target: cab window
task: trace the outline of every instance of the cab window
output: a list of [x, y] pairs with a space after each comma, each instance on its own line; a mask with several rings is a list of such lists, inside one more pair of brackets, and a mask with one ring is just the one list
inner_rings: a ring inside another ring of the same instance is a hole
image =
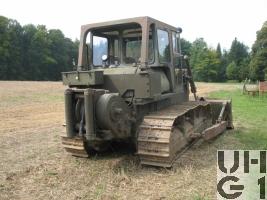
[[108, 42], [107, 38], [103, 37], [95, 36], [93, 36], [93, 65], [96, 66], [102, 65], [102, 56], [104, 55], [108, 55]]
[[168, 32], [160, 29], [158, 29], [157, 32], [158, 44], [159, 60], [160, 63], [169, 63], [170, 61], [170, 46]]

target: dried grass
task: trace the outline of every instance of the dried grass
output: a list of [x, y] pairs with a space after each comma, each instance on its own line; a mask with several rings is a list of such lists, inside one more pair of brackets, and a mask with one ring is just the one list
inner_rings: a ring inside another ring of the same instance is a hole
[[[197, 148], [193, 148], [188, 151], [177, 161], [172, 169], [166, 169], [140, 166], [138, 159], [133, 152], [125, 151], [117, 151], [102, 155], [98, 155], [90, 159], [83, 159], [72, 157], [65, 153], [61, 146], [60, 135], [65, 133], [62, 125], [64, 121], [64, 115], [63, 94], [64, 88], [60, 82], [4, 82], [0, 83], [0, 141], [1, 145], [0, 152], [0, 199], [99, 199], [193, 199], [197, 197], [214, 199], [216, 192], [216, 149], [234, 143], [232, 135], [228, 134], [220, 138], [213, 143], [204, 143]], [[225, 84], [207, 84], [199, 83], [199, 90], [202, 95], [215, 90], [226, 89]], [[232, 85], [227, 88], [232, 89]]]

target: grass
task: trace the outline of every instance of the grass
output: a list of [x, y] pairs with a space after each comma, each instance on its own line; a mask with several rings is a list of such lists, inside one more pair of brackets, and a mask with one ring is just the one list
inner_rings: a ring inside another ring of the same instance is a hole
[[193, 198], [193, 200], [210, 200], [208, 198], [199, 194], [196, 194]]
[[239, 81], [237, 80], [227, 80], [226, 83], [239, 83]]
[[242, 94], [242, 90], [236, 90], [234, 91], [220, 91], [211, 93], [209, 97], [214, 97], [222, 99], [232, 99], [233, 109], [234, 123], [235, 125], [234, 136], [244, 145], [243, 148], [250, 149], [267, 149], [267, 131], [266, 133], [267, 127], [267, 95], [261, 96], [262, 97], [256, 96], [254, 97]]

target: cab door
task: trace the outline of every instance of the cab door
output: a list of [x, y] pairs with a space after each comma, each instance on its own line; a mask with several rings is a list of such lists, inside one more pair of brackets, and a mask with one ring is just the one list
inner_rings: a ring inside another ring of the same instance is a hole
[[176, 32], [172, 31], [172, 42], [173, 50], [172, 48], [173, 54], [173, 59], [175, 75], [175, 85], [176, 91], [181, 91], [183, 88], [183, 72], [182, 67], [183, 69], [182, 62], [182, 57], [180, 43], [180, 34]]

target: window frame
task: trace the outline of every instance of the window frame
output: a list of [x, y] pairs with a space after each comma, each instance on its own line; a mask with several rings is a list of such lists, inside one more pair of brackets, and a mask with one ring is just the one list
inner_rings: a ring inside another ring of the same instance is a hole
[[[175, 68], [181, 68], [181, 62], [182, 62], [180, 57], [181, 55], [180, 51], [181, 53], [180, 41], [179, 43], [180, 38], [180, 34], [179, 33], [175, 31], [171, 31], [172, 39], [172, 41], [173, 45], [172, 43], [173, 49], [172, 48], [173, 52], [173, 64]], [[177, 35], [179, 35], [179, 39], [177, 37]], [[175, 41], [175, 42], [173, 41], [174, 39]], [[178, 59], [178, 63], [177, 61]], [[175, 47], [177, 48], [174, 48]]]
[[178, 45], [177, 41], [178, 43], [177, 39], [177, 35], [178, 33], [174, 31], [171, 31], [172, 36], [172, 40], [173, 46], [172, 44], [173, 48], [173, 52], [175, 53], [179, 53], [179, 49]]
[[[168, 64], [172, 62], [171, 59], [172, 61], [171, 54], [171, 47], [170, 40], [169, 31], [165, 29], [161, 28], [157, 28], [156, 30], [157, 34], [157, 46], [158, 60], [159, 64]], [[159, 43], [159, 39], [158, 32], [159, 30], [162, 31], [166, 32], [168, 37], [168, 42], [170, 55], [168, 61], [164, 62], [162, 62], [162, 60], [160, 58]]]
[[[94, 37], [105, 38], [107, 41], [107, 56], [109, 53], [109, 44], [110, 46], [109, 42], [109, 38], [107, 37], [95, 35], [92, 33], [90, 34], [92, 34], [91, 39], [92, 37], [92, 46], [91, 47], [92, 51], [91, 49], [92, 53], [92, 57], [91, 55], [92, 59], [92, 62], [91, 62], [94, 68], [95, 67], [102, 67], [101, 63], [100, 65], [95, 65], [94, 62]], [[102, 58], [101, 59], [102, 61]]]
[[[156, 25], [153, 23], [151, 23], [150, 25], [149, 23], [148, 39], [148, 65], [152, 65], [155, 64], [156, 58], [156, 45], [157, 47], [156, 43], [157, 44], [155, 40], [156, 32]], [[151, 31], [151, 35], [152, 47], [151, 45], [152, 51], [152, 56], [153, 54], [151, 61], [149, 58], [149, 54], [150, 48], [149, 50], [150, 36], [150, 29]]]

